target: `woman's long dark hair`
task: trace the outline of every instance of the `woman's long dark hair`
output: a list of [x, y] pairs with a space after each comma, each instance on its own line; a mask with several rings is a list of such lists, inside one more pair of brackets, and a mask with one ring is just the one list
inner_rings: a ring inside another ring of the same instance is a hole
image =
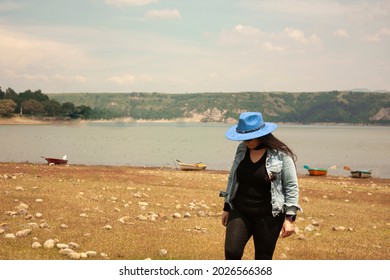
[[287, 145], [280, 140], [275, 137], [272, 133], [270, 133], [266, 135], [259, 138], [264, 145], [269, 148], [274, 149], [278, 151], [281, 151], [289, 155], [296, 163], [297, 157]]

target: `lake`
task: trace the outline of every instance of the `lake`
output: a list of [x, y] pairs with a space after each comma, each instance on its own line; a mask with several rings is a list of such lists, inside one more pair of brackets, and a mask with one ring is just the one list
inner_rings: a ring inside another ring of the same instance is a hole
[[[0, 125], [0, 162], [18, 162], [47, 163], [41, 156], [50, 157], [61, 157], [66, 154], [70, 164], [97, 165], [116, 165], [158, 167], [176, 167], [175, 163], [176, 159], [186, 162], [202, 162], [207, 164], [207, 169], [218, 170], [229, 170], [238, 142], [230, 141], [225, 138], [224, 133], [231, 125], [226, 124], [204, 123], [97, 123], [90, 122], [77, 123], [68, 124], [32, 125]], [[326, 168], [336, 165], [337, 169], [329, 171], [329, 175], [346, 176], [350, 175], [342, 166], [348, 166], [354, 169], [365, 169], [372, 170], [372, 177], [390, 178], [390, 127], [378, 126], [320, 125], [297, 125], [281, 124], [273, 134], [288, 145], [298, 156], [297, 169], [299, 174], [308, 174], [303, 165]]]

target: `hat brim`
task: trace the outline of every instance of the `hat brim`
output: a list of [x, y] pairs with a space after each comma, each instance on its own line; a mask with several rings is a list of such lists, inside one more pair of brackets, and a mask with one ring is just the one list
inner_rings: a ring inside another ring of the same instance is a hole
[[266, 122], [264, 126], [260, 129], [253, 132], [245, 133], [239, 133], [236, 131], [237, 127], [237, 125], [235, 125], [228, 129], [225, 135], [227, 139], [235, 141], [241, 141], [253, 139], [261, 137], [266, 135], [270, 133], [276, 129], [277, 125], [273, 123], [268, 123]]

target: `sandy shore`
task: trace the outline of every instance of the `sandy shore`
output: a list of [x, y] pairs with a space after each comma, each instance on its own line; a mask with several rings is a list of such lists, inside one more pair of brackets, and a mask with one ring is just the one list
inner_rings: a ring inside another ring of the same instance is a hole
[[[152, 168], [125, 166], [50, 165], [25, 163], [0, 163], [0, 238], [2, 245], [0, 259], [69, 259], [91, 250], [98, 253], [92, 259], [223, 259], [224, 228], [220, 221], [223, 203], [218, 193], [226, 187], [228, 172], [211, 170], [197, 171], [183, 171], [167, 168]], [[348, 177], [324, 176], [320, 177], [304, 175], [299, 177], [300, 189], [300, 203], [304, 211], [297, 216], [295, 236], [280, 240], [273, 259], [389, 259], [390, 247], [388, 236], [390, 226], [388, 219], [390, 192], [390, 179], [371, 178], [359, 179]], [[57, 248], [45, 249], [41, 247], [48, 239], [63, 244], [77, 243], [79, 247], [72, 256], [64, 255]], [[244, 259], [253, 259], [253, 248], [251, 243], [245, 252]]]

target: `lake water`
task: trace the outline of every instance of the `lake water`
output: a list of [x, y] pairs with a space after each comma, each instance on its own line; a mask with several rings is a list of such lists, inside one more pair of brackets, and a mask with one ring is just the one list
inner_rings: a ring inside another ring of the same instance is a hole
[[[50, 157], [61, 157], [67, 154], [70, 164], [102, 165], [154, 166], [176, 168], [175, 162], [176, 158], [185, 162], [202, 162], [208, 165], [207, 169], [220, 170], [229, 170], [238, 142], [229, 141], [224, 137], [225, 132], [231, 125], [224, 124], [204, 123], [197, 124], [189, 123], [77, 123], [68, 125], [0, 125], [0, 162], [20, 162], [47, 163], [41, 156]], [[354, 169], [371, 169], [373, 177], [390, 178], [390, 127], [364, 126], [350, 126], [300, 125], [280, 125], [273, 134], [286, 143], [298, 155], [297, 168], [299, 174], [308, 174], [303, 165], [326, 168], [336, 165], [337, 169], [328, 171], [330, 175], [349, 176], [349, 172], [343, 170], [343, 166], [348, 166]]]

